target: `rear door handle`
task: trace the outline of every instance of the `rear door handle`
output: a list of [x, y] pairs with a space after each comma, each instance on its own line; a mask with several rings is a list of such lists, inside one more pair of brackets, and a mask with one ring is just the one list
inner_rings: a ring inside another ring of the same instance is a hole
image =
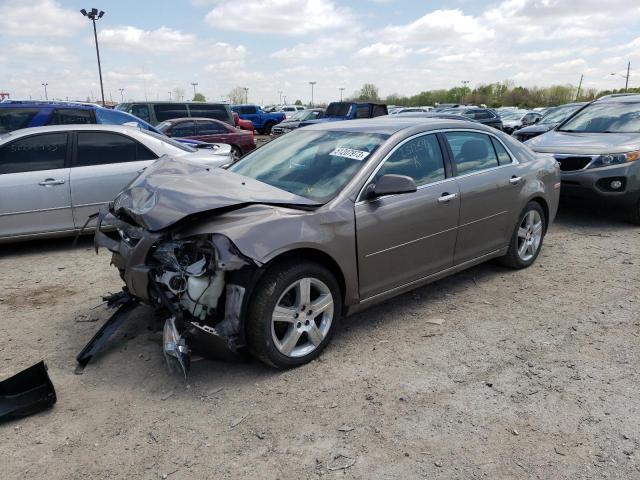
[[438, 198], [438, 202], [441, 203], [447, 203], [456, 198], [457, 198], [458, 194], [456, 193], [450, 194], [445, 192], [442, 196]]
[[39, 182], [39, 185], [44, 186], [60, 185], [65, 183], [65, 180], [59, 179], [48, 178], [43, 181]]
[[522, 177], [514, 176], [509, 179], [509, 183], [513, 185], [517, 185], [522, 179]]

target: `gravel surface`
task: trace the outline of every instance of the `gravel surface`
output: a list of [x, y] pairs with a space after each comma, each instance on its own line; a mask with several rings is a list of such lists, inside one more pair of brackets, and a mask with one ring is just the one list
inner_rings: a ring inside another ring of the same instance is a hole
[[640, 478], [640, 235], [640, 228], [606, 217], [564, 208], [548, 235], [537, 263], [525, 271], [508, 271], [491, 262], [400, 297], [346, 320], [320, 359], [293, 371], [274, 371], [253, 360], [194, 362], [187, 386], [165, 368], [159, 335], [146, 329], [147, 310], [138, 309], [136, 321], [128, 322], [83, 375], [74, 375], [74, 357], [109, 315], [99, 304], [102, 293], [119, 291], [121, 283], [106, 250], [96, 256], [87, 237], [74, 249], [66, 239], [0, 246], [0, 379], [45, 358], [59, 397], [54, 409], [25, 419], [0, 425], [1, 479], [195, 479], [258, 478], [263, 479], [366, 478], [387, 479]]

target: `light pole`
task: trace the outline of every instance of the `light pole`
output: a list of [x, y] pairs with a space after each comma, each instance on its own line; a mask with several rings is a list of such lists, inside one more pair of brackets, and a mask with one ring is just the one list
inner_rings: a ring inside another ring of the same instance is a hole
[[343, 91], [346, 89], [343, 87], [339, 87], [340, 95], [340, 100], [342, 103], [343, 99]]
[[248, 103], [248, 93], [249, 89], [248, 87], [244, 87], [243, 89], [245, 92], [245, 103], [249, 104]]
[[311, 105], [309, 106], [313, 107], [314, 103], [314, 85], [318, 82], [314, 81], [309, 81], [309, 83], [311, 86]]
[[194, 99], [195, 101], [196, 91], [196, 86], [199, 84], [196, 82], [192, 82], [191, 85], [193, 86], [194, 94]]
[[278, 91], [279, 97], [279, 105], [283, 104], [282, 103], [282, 95], [283, 91], [279, 90], [281, 91]]
[[123, 92], [126, 90], [123, 88], [119, 88], [118, 90], [120, 91], [121, 95], [121, 100], [124, 104], [124, 97]]
[[617, 75], [622, 77], [625, 78], [625, 90], [624, 88], [625, 93], [627, 93], [629, 80], [630, 74], [630, 62], [628, 62], [627, 72], [626, 76], [618, 73], [612, 73], [609, 75]]
[[48, 83], [44, 82], [42, 84], [43, 88], [44, 86], [45, 100], [48, 100], [48, 96], [47, 89]]
[[83, 15], [91, 20], [93, 24], [94, 35], [97, 57], [101, 90], [102, 103], [103, 107], [105, 104], [103, 84], [100, 59], [99, 48], [98, 43], [96, 26], [95, 21], [101, 19], [105, 13], [104, 11], [93, 8], [88, 12], [84, 9], [79, 10]]
[[171, 91], [167, 92], [169, 93], [169, 99], [171, 102], [172, 98], [172, 93]]
[[465, 80], [461, 81], [461, 82], [463, 85], [463, 89], [461, 94], [460, 103], [463, 103], [463, 100], [466, 92], [467, 86], [470, 82], [471, 81]]

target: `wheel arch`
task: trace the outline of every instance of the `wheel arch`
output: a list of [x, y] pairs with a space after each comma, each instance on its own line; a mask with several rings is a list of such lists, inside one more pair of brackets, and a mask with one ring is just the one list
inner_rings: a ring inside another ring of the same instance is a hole
[[539, 204], [543, 210], [545, 217], [545, 234], [548, 229], [550, 221], [550, 213], [549, 206], [546, 200], [542, 196], [536, 195], [529, 199], [529, 202], [534, 202]]

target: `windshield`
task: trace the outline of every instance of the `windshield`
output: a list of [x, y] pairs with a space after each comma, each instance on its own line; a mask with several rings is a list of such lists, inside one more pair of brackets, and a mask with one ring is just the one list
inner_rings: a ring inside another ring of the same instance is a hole
[[326, 116], [347, 116], [349, 113], [351, 107], [351, 103], [339, 102], [334, 102], [336, 103], [331, 103], [328, 107], [326, 111]]
[[195, 148], [188, 146], [183, 143], [177, 141], [165, 135], [154, 132], [152, 131], [142, 130], [140, 131], [144, 133], [154, 137], [166, 143], [183, 151], [192, 153], [198, 151]]
[[542, 124], [546, 124], [559, 123], [563, 121], [580, 108], [583, 105], [572, 105], [568, 106], [562, 106], [551, 110], [546, 114], [542, 118], [539, 123]]
[[298, 111], [290, 116], [289, 120], [298, 120], [303, 121], [301, 120], [306, 120], [306, 116], [307, 112], [303, 111]]
[[640, 103], [595, 103], [586, 107], [574, 116], [565, 122], [558, 130], [568, 132], [605, 133], [640, 133]]
[[524, 111], [519, 111], [515, 110], [517, 111], [508, 111], [500, 112], [500, 116], [502, 119], [511, 120], [519, 120], [528, 112]]
[[297, 130], [269, 143], [245, 157], [235, 164], [229, 167], [230, 171], [255, 179], [286, 191], [324, 204], [337, 194], [388, 137], [387, 135], [356, 132], [332, 131], [311, 131]]

